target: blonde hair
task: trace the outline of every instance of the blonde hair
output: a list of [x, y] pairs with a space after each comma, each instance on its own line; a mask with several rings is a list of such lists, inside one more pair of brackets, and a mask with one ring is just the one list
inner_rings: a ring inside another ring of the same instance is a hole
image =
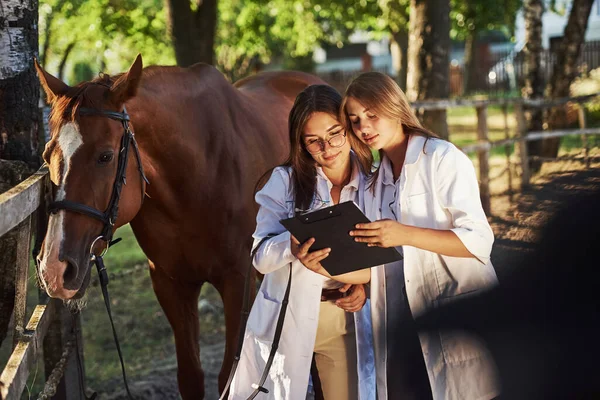
[[[384, 74], [377, 72], [367, 72], [360, 75], [351, 82], [347, 88], [341, 103], [340, 114], [339, 120], [344, 126], [349, 135], [354, 137], [359, 140], [354, 131], [346, 109], [347, 100], [351, 97], [373, 112], [387, 118], [399, 121], [401, 124], [405, 135], [418, 135], [428, 138], [439, 138], [439, 136], [424, 128], [413, 111], [404, 92], [392, 78]], [[371, 176], [371, 185], [377, 178], [378, 170]], [[380, 160], [382, 156], [382, 152], [380, 149]], [[427, 140], [424, 145], [424, 149], [427, 142]]]
[[377, 72], [367, 72], [360, 75], [351, 82], [347, 88], [342, 101], [340, 113], [340, 120], [348, 130], [352, 125], [345, 108], [348, 97], [354, 98], [365, 107], [387, 118], [400, 121], [403, 127], [405, 134], [415, 134], [427, 137], [438, 137], [436, 134], [424, 128], [416, 116], [411, 107], [404, 92], [392, 78], [384, 74]]

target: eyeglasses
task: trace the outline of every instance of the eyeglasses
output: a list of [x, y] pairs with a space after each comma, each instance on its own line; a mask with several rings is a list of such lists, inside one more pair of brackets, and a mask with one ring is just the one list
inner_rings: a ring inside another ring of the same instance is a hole
[[326, 141], [331, 147], [339, 147], [343, 146], [346, 142], [346, 133], [345, 131], [342, 133], [334, 134], [328, 140], [318, 139], [312, 140], [307, 143], [305, 143], [305, 147], [308, 152], [312, 154], [318, 154], [325, 151], [325, 145]]

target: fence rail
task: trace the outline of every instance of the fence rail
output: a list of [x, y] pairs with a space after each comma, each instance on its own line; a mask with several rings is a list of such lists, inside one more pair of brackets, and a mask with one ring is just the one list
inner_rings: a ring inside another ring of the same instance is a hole
[[580, 104], [588, 102], [596, 97], [600, 96], [600, 93], [593, 93], [593, 94], [571, 97], [565, 97], [551, 100], [542, 98], [538, 99], [512, 98], [503, 98], [479, 100], [475, 99], [466, 99], [436, 100], [417, 102], [411, 104], [413, 108], [423, 110], [442, 110], [450, 108], [465, 107], [471, 107], [475, 108], [479, 107], [496, 106], [522, 105], [526, 108], [549, 108], [562, 105], [569, 103], [575, 103]]
[[[40, 296], [40, 303], [35, 308], [26, 326], [27, 286], [30, 255], [31, 232], [34, 225], [34, 216], [40, 209], [49, 193], [49, 182], [47, 169], [42, 168], [33, 175], [7, 192], [0, 194], [0, 239], [16, 229], [15, 296], [13, 315], [14, 320], [13, 343], [13, 351], [0, 375], [0, 400], [19, 400], [26, 386], [28, 375], [43, 354], [47, 377], [62, 353], [64, 339], [71, 329], [73, 318], [65, 308], [61, 301]], [[71, 400], [82, 399], [82, 388], [72, 382], [69, 389], [63, 381], [54, 400]], [[77, 373], [77, 368], [70, 367], [68, 376]], [[76, 360], [70, 359], [71, 365]]]
[[[448, 100], [413, 103], [413, 107], [431, 110], [435, 110], [460, 107], [475, 107], [477, 114], [477, 133], [478, 143], [461, 147], [465, 153], [477, 152], [479, 164], [480, 191], [483, 208], [487, 215], [491, 215], [490, 183], [491, 179], [489, 175], [489, 153], [492, 148], [505, 146], [506, 165], [501, 174], [492, 178], [495, 179], [507, 172], [508, 178], [509, 195], [512, 196], [512, 184], [513, 176], [511, 170], [511, 144], [517, 144], [521, 173], [521, 188], [529, 185], [531, 176], [530, 161], [553, 161], [564, 160], [564, 157], [554, 159], [528, 156], [526, 143], [532, 141], [576, 135], [581, 136], [584, 149], [584, 156], [570, 159], [582, 160], [588, 169], [591, 161], [589, 154], [589, 146], [588, 135], [600, 135], [600, 128], [588, 128], [586, 112], [583, 104], [599, 97], [600, 93], [595, 93], [589, 95], [549, 100], [539, 99], [534, 100], [517, 98], [511, 99], [471, 100]], [[544, 131], [527, 131], [525, 109], [544, 109], [568, 104], [574, 103], [579, 105], [578, 110], [579, 129], [568, 129]], [[487, 108], [491, 105], [501, 105], [504, 115], [505, 139], [497, 141], [490, 141], [488, 137], [487, 114]], [[508, 107], [511, 103], [514, 107], [517, 124], [517, 137], [510, 137], [508, 126]]]

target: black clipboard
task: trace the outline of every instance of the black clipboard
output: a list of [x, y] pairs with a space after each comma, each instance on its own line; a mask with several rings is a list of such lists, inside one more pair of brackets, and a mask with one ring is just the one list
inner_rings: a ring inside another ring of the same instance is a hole
[[297, 215], [291, 218], [281, 220], [280, 223], [295, 237], [302, 243], [312, 237], [316, 238], [315, 242], [311, 247], [310, 251], [318, 250], [329, 247], [331, 251], [327, 258], [321, 261], [324, 268], [333, 276], [366, 268], [402, 260], [402, 255], [394, 248], [368, 247], [366, 243], [356, 242], [349, 232], [355, 229], [355, 224], [371, 222], [352, 200], [308, 213]]

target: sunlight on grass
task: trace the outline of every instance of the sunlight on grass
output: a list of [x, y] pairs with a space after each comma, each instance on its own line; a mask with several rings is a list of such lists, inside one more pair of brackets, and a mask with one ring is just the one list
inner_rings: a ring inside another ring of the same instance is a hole
[[108, 252], [104, 258], [106, 265], [110, 267], [111, 272], [118, 272], [128, 267], [147, 262], [147, 258], [138, 244], [131, 228], [132, 227], [128, 224], [116, 230], [115, 238], [122, 238], [122, 241], [110, 248]]
[[[172, 331], [164, 313], [154, 293], [148, 269], [143, 269], [111, 279], [109, 286], [113, 316], [126, 364], [127, 371], [132, 381], [152, 369], [175, 362], [175, 352]], [[95, 390], [101, 390], [106, 383], [120, 378], [121, 372], [109, 322], [99, 286], [93, 285], [88, 290], [88, 304], [82, 315], [85, 362], [88, 385]], [[139, 264], [146, 264], [148, 260], [137, 243], [130, 225], [125, 225], [118, 230], [114, 236], [124, 239], [111, 248], [104, 259], [109, 273], [119, 274]], [[224, 337], [224, 315], [205, 314], [201, 316], [201, 343], [209, 343], [216, 337]], [[201, 298], [206, 298], [213, 304], [222, 304], [219, 293], [208, 283], [202, 287]]]

